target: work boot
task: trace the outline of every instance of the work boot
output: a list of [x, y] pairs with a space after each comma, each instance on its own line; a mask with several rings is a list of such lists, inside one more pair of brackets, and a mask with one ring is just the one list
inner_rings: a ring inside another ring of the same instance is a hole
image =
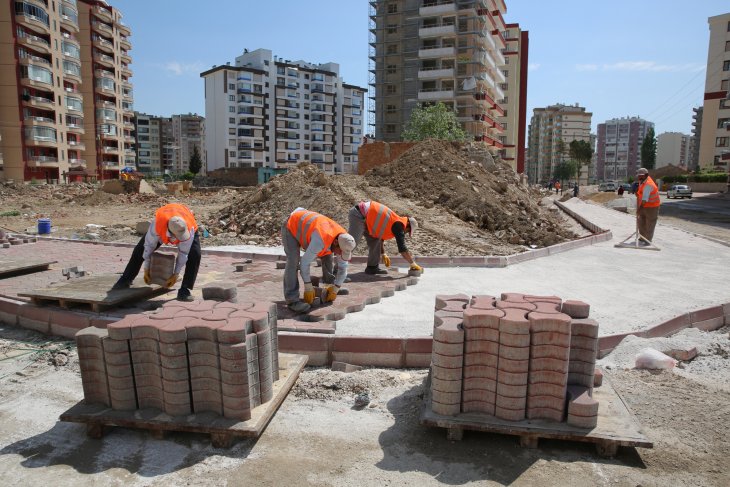
[[112, 290], [120, 290], [129, 289], [131, 285], [131, 282], [124, 280], [121, 278], [113, 285]]
[[305, 313], [309, 311], [311, 307], [311, 306], [303, 301], [295, 301], [297, 302], [288, 303], [287, 306], [290, 310], [296, 313]]
[[388, 274], [388, 271], [384, 269], [379, 268], [379, 266], [366, 266], [365, 271], [366, 274], [373, 275], [384, 275]]
[[178, 291], [176, 300], [186, 302], [190, 302], [194, 300], [194, 298], [191, 293], [187, 288], [181, 287]]

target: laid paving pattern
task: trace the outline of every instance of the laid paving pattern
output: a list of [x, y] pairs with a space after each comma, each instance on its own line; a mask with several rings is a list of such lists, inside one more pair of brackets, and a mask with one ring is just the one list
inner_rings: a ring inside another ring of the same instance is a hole
[[596, 360], [598, 349], [598, 324], [589, 318], [589, 304], [578, 301], [564, 301], [556, 296], [538, 296], [504, 292], [499, 299], [486, 295], [440, 295], [436, 296], [432, 356], [431, 407], [434, 413], [451, 416], [467, 413], [483, 413], [503, 420], [516, 421], [539, 419], [560, 422], [565, 420], [572, 426], [591, 428], [596, 426], [598, 417], [598, 403], [592, 396]]

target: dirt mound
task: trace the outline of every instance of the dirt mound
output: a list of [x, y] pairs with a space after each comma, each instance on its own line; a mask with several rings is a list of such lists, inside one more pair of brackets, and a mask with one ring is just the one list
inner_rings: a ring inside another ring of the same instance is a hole
[[650, 172], [651, 177], [655, 179], [661, 179], [668, 176], [675, 176], [682, 175], [691, 173], [686, 169], [681, 167], [675, 166], [671, 164], [651, 171]]

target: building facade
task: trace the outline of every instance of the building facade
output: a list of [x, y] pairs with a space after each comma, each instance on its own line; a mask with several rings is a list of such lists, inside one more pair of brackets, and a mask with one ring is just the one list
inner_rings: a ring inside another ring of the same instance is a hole
[[506, 81], [500, 86], [504, 93], [504, 98], [499, 101], [504, 111], [504, 115], [497, 118], [498, 123], [503, 127], [504, 133], [497, 138], [503, 145], [500, 154], [503, 160], [511, 165], [516, 172], [525, 173], [525, 157], [527, 88], [529, 37], [528, 31], [522, 31], [517, 23], [505, 25], [507, 29], [503, 32], [506, 48], [504, 52], [505, 64], [503, 71]]
[[136, 141], [137, 169], [141, 172], [151, 176], [161, 176], [164, 172], [165, 167], [162, 156], [164, 146], [173, 144], [163, 139], [163, 125], [171, 123], [170, 119], [165, 118], [138, 112], [135, 112], [134, 122], [135, 126]]
[[196, 147], [198, 151], [203, 165], [200, 174], [205, 174], [204, 145], [205, 135], [205, 121], [204, 117], [194, 114], [187, 114], [183, 115], [173, 115], [171, 122], [172, 131], [174, 165], [175, 171], [180, 174], [189, 171], [189, 162]]
[[125, 164], [134, 164], [135, 155], [133, 127], [133, 91], [131, 83], [130, 30], [122, 21], [122, 14], [102, 0], [19, 0], [5, 3], [0, 9], [0, 57], [7, 64], [0, 72], [0, 124], [3, 128], [2, 151], [4, 155], [2, 178], [21, 181], [44, 180], [51, 182], [79, 178], [89, 174], [102, 178], [116, 177]]
[[688, 167], [691, 136], [677, 132], [665, 132], [657, 136], [657, 151], [655, 168], [671, 165], [684, 168]]
[[702, 115], [702, 134], [699, 140], [699, 166], [704, 169], [727, 170], [730, 166], [730, 13], [708, 18], [710, 34], [706, 75], [704, 100]]
[[[399, 141], [413, 109], [419, 105], [442, 102], [455, 111], [463, 127], [474, 139], [483, 141], [497, 150], [505, 148], [500, 136], [515, 141], [519, 136], [507, 136], [498, 118], [506, 115], [501, 105], [505, 100], [505, 71], [507, 43], [503, 34], [507, 29], [503, 16], [507, 10], [504, 0], [374, 0], [370, 2], [370, 44], [371, 102], [370, 111], [374, 113], [374, 131], [376, 140]], [[525, 81], [517, 89], [526, 91], [526, 80], [520, 71], [516, 79]], [[526, 53], [527, 45], [516, 41], [518, 52]], [[513, 125], [513, 130], [519, 131], [519, 123]]]
[[253, 167], [289, 169], [304, 161], [312, 162], [328, 173], [354, 173], [357, 169], [357, 153], [364, 134], [364, 96], [367, 89], [345, 83], [339, 75], [339, 65], [335, 63], [317, 64], [279, 59], [266, 49], [257, 49], [236, 58], [235, 66], [225, 65], [215, 67], [201, 74], [205, 81], [206, 115], [204, 155], [209, 172], [218, 168]]
[[556, 167], [561, 163], [569, 160], [568, 150], [571, 141], [580, 140], [590, 143], [591, 139], [591, 123], [592, 113], [577, 104], [573, 105], [556, 104], [543, 108], [535, 108], [529, 126], [528, 134], [529, 156], [527, 163], [528, 181], [533, 184], [545, 184], [553, 179]]
[[691, 146], [688, 165], [689, 169], [694, 170], [698, 169], [699, 165], [699, 154], [702, 129], [703, 107], [693, 107], [692, 124], [692, 135], [690, 145]]
[[622, 118], [612, 119], [598, 125], [597, 132], [597, 179], [604, 181], [625, 181], [630, 177], [635, 177], [636, 170], [642, 166], [641, 155], [641, 145], [649, 129], [654, 127], [653, 122], [649, 122], [638, 117], [626, 117]]

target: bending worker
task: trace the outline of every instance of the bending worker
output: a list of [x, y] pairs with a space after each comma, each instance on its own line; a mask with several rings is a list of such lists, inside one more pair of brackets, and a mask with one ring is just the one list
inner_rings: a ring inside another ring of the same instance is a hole
[[365, 271], [368, 274], [387, 274], [387, 270], [380, 268], [378, 263], [382, 262], [386, 267], [390, 267], [391, 263], [389, 256], [385, 253], [384, 241], [395, 238], [400, 254], [410, 265], [410, 269], [418, 271], [424, 270], [415, 261], [411, 253], [406, 246], [405, 241], [406, 232], [412, 237], [413, 232], [419, 227], [415, 217], [401, 217], [384, 205], [375, 201], [360, 201], [348, 213], [349, 231], [357, 245], [364, 234], [369, 250], [367, 264]]
[[181, 301], [192, 301], [191, 291], [196, 280], [201, 258], [201, 249], [197, 223], [191, 210], [184, 205], [175, 203], [162, 206], [156, 211], [154, 220], [150, 225], [148, 230], [136, 246], [122, 275], [112, 289], [125, 289], [129, 287], [136, 277], [144, 263], [144, 282], [149, 285], [151, 281], [150, 270], [150, 258], [154, 251], [163, 244], [175, 245], [179, 248], [173, 275], [165, 282], [165, 287], [170, 288], [178, 281], [180, 269], [185, 268], [182, 285], [177, 294], [177, 299]]
[[[648, 170], [644, 168], [640, 168], [637, 172], [639, 186], [636, 192], [637, 200], [637, 222], [639, 234], [649, 241], [653, 241], [654, 232], [657, 221], [660, 204], [660, 198], [658, 188], [655, 182], [649, 175]], [[639, 244], [645, 246], [650, 245], [646, 241], [640, 240]]]
[[[323, 276], [323, 283], [328, 284], [323, 302], [333, 302], [347, 276], [348, 263], [355, 247], [355, 240], [338, 224], [329, 218], [318, 213], [297, 207], [282, 227], [282, 239], [285, 252], [287, 258], [283, 283], [284, 296], [288, 307], [294, 312], [301, 313], [308, 312], [315, 297], [315, 291], [311, 281], [310, 267], [317, 257], [321, 257]], [[297, 272], [299, 267], [304, 286], [303, 300], [299, 300], [299, 282]], [[337, 270], [335, 278], [334, 269], [333, 254], [337, 256]], [[304, 254], [300, 257], [300, 249], [305, 249]]]

